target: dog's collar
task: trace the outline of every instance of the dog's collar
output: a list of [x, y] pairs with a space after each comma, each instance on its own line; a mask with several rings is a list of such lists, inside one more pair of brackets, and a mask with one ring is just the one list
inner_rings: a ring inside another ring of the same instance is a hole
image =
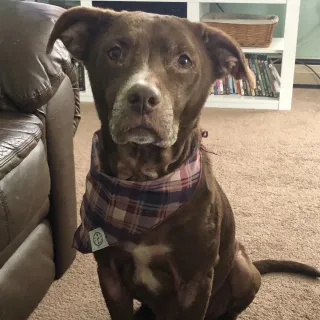
[[[196, 189], [199, 183], [201, 175], [201, 154], [199, 149], [179, 168], [170, 174], [155, 180], [143, 182], [137, 182], [118, 179], [104, 174], [101, 169], [100, 156], [100, 146], [99, 131], [94, 134], [91, 155], [91, 166], [86, 181], [86, 191], [83, 198], [80, 213], [82, 222], [75, 234], [73, 246], [82, 253], [88, 253], [100, 249], [97, 244], [102, 243], [101, 248], [123, 241], [132, 240], [132, 237], [155, 227], [162, 222], [189, 200]], [[101, 234], [100, 242], [94, 242], [93, 236], [98, 234], [92, 233], [97, 229]]]

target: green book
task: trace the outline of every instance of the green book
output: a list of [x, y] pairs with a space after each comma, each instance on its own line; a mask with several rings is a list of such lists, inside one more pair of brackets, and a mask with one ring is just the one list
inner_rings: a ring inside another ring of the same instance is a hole
[[251, 66], [252, 70], [254, 73], [256, 79], [256, 83], [255, 94], [257, 96], [261, 96], [262, 94], [260, 82], [258, 78], [258, 75], [254, 64], [253, 59], [251, 56], [249, 59], [249, 62]]
[[271, 85], [269, 81], [268, 75], [266, 69], [265, 70], [265, 65], [263, 60], [260, 60], [260, 63], [262, 71], [263, 76], [266, 86], [266, 87], [269, 97], [274, 97], [272, 90]]
[[269, 69], [267, 60], [264, 60], [263, 62], [265, 73], [266, 71], [268, 84], [270, 87], [270, 89], [274, 98], [275, 97], [277, 98], [278, 96], [273, 83], [272, 81], [272, 77], [271, 73]]
[[270, 81], [270, 80], [267, 70], [265, 66], [265, 61], [267, 61], [268, 57], [266, 55], [262, 55], [261, 58], [261, 63], [264, 74], [264, 75], [266, 82], [270, 97], [275, 97]]
[[257, 60], [257, 62], [259, 70], [261, 76], [261, 80], [264, 93], [264, 96], [268, 97], [270, 96], [269, 93], [266, 82], [264, 74], [261, 63], [260, 57], [258, 57]]
[[263, 55], [263, 57], [262, 55], [260, 61], [261, 65], [261, 69], [262, 68], [265, 80], [268, 92], [269, 92], [269, 97], [274, 97], [271, 85], [269, 79], [268, 72], [267, 74], [267, 69], [265, 67], [264, 61], [268, 60], [267, 59], [267, 56]]
[[261, 89], [261, 94], [262, 96], [266, 96], [266, 94], [262, 81], [262, 77], [260, 71], [260, 69], [258, 63], [258, 61], [256, 55], [253, 59], [253, 62], [257, 73], [257, 77], [259, 81], [260, 91]]

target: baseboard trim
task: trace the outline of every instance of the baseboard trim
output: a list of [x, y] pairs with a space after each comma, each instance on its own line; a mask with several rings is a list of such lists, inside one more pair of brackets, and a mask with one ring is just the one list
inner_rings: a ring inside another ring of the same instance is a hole
[[311, 89], [320, 89], [320, 85], [316, 85], [300, 84], [294, 84], [294, 86], [292, 87], [296, 88]]
[[[310, 59], [296, 58], [296, 63], [297, 65], [301, 64], [314, 65], [320, 65], [320, 59]], [[275, 57], [270, 59], [273, 61], [277, 61], [277, 64], [281, 64], [282, 62], [282, 58], [279, 58]]]
[[300, 64], [315, 65], [320, 65], [320, 59], [296, 59], [296, 64]]

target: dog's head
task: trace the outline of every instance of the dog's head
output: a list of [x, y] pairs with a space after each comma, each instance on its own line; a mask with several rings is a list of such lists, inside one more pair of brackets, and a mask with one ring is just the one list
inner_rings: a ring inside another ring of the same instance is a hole
[[254, 81], [241, 50], [235, 41], [222, 32], [199, 23], [192, 23], [185, 19], [169, 16], [156, 15], [139, 12], [118, 12], [91, 8], [77, 7], [63, 13], [55, 25], [49, 40], [47, 51], [51, 51], [55, 40], [60, 39], [75, 58], [83, 62], [88, 71], [97, 109], [103, 128], [108, 129], [113, 141], [117, 144], [124, 144], [131, 142], [142, 145], [151, 144], [164, 148], [172, 146], [176, 142], [179, 132], [190, 130], [197, 124], [197, 119], [208, 95], [210, 86], [217, 78], [221, 78], [230, 73], [237, 79], [246, 77], [253, 87]]

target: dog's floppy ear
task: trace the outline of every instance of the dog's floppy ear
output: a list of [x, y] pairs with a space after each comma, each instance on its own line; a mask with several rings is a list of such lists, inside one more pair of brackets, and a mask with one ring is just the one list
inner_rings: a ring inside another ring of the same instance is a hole
[[61, 40], [67, 49], [74, 58], [80, 61], [84, 62], [90, 44], [98, 34], [99, 30], [108, 20], [114, 14], [110, 12], [112, 11], [93, 8], [79, 7], [74, 7], [64, 12], [58, 19], [50, 35], [46, 50], [48, 54], [52, 51], [54, 44], [57, 39]]
[[215, 78], [220, 79], [230, 74], [236, 79], [246, 79], [253, 90], [256, 86], [255, 76], [249, 67], [244, 54], [239, 45], [235, 40], [224, 32], [218, 29], [209, 27], [202, 23], [200, 27], [201, 28], [202, 40], [204, 42], [205, 48], [208, 54], [212, 64], [213, 71]]

